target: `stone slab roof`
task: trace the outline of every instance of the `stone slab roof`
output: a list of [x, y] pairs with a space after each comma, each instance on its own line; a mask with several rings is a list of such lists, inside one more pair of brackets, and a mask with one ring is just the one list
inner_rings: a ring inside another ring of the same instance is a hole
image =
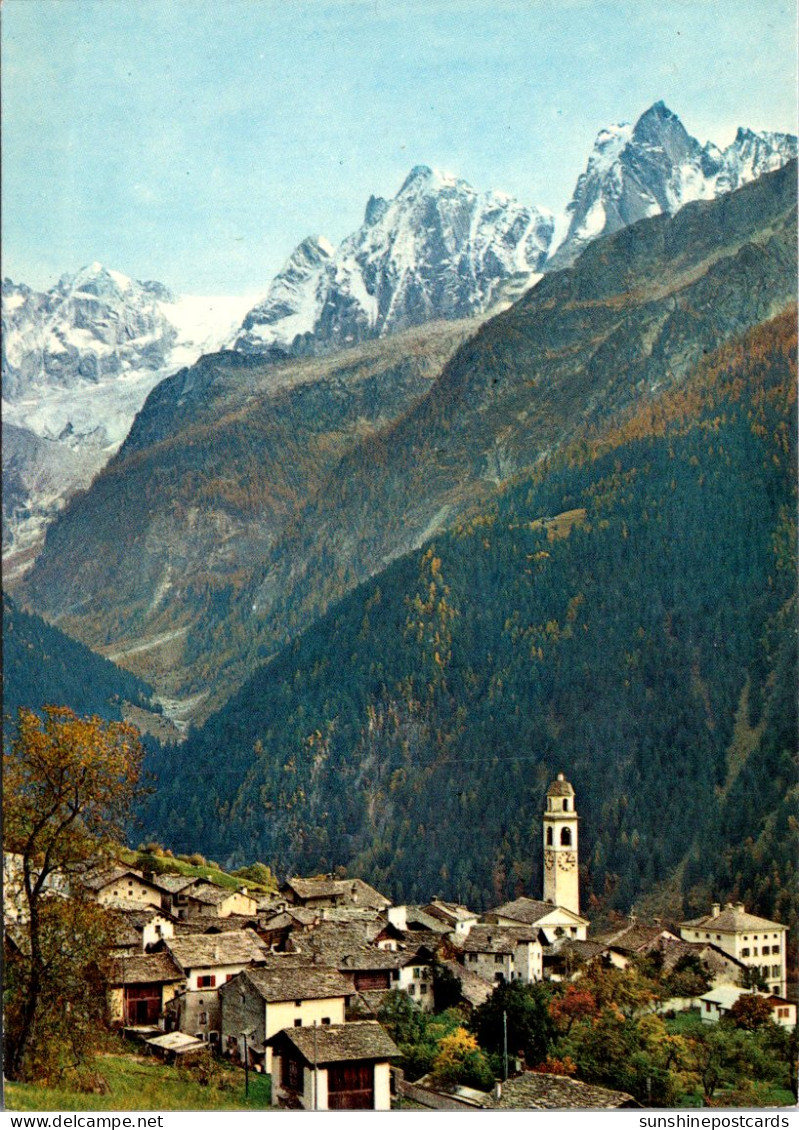
[[[563, 911], [551, 903], [533, 899], [523, 896], [493, 909], [488, 913], [501, 917], [510, 918], [521, 923], [532, 925], [538, 922], [556, 910]], [[585, 921], [578, 915], [568, 912], [573, 915], [576, 922]]]
[[196, 934], [177, 936], [165, 940], [165, 945], [183, 970], [201, 967], [210, 967], [235, 964], [246, 964], [250, 962], [263, 960], [264, 950], [260, 940], [253, 930], [246, 929], [215, 934]]
[[339, 900], [344, 903], [381, 910], [391, 905], [390, 900], [359, 878], [347, 879], [334, 879], [329, 877], [308, 879], [293, 877], [286, 881], [281, 890], [291, 890], [301, 900], [325, 898]]
[[249, 969], [242, 974], [255, 989], [266, 1003], [293, 1000], [325, 999], [351, 996], [353, 992], [352, 986], [334, 969], [311, 966], [288, 968], [275, 966], [270, 963], [262, 968]]
[[208, 1046], [201, 1040], [179, 1031], [175, 1031], [146, 1040], [146, 1044], [155, 1048], [180, 1054], [185, 1052], [204, 1049]]
[[788, 926], [748, 913], [742, 906], [729, 904], [720, 913], [708, 915], [681, 923], [681, 926], [697, 929], [703, 929], [708, 932], [714, 931], [739, 933], [744, 931], [757, 932], [769, 932], [786, 931]]
[[444, 922], [439, 918], [435, 917], [420, 906], [408, 906], [406, 909], [406, 918], [408, 923], [417, 924], [419, 928], [435, 933], [439, 935], [446, 934], [449, 930], [449, 924]]
[[614, 1109], [631, 1107], [640, 1108], [640, 1104], [630, 1095], [626, 1093], [583, 1083], [565, 1076], [547, 1075], [530, 1072], [523, 1073], [502, 1083], [502, 1092], [499, 1098], [491, 1094], [484, 1109], [525, 1110], [567, 1110], [580, 1109], [591, 1110]]
[[473, 927], [466, 938], [459, 942], [459, 947], [463, 952], [474, 953], [501, 954], [499, 953], [512, 954], [518, 945], [528, 942], [535, 942], [539, 940], [539, 930], [532, 927], [509, 927], [486, 925]]
[[427, 960], [417, 960], [416, 953], [405, 951], [393, 951], [369, 947], [343, 955], [337, 967], [342, 971], [392, 970], [402, 968], [410, 964], [427, 964]]
[[458, 963], [450, 961], [446, 961], [441, 964], [446, 968], [460, 981], [462, 999], [474, 1008], [478, 1007], [490, 997], [496, 986], [483, 978], [473, 971]]
[[466, 921], [478, 918], [477, 914], [464, 905], [446, 902], [435, 898], [421, 909], [436, 919], [452, 922]]
[[[630, 922], [618, 930], [607, 932], [597, 936], [596, 940], [623, 952], [632, 953], [647, 953], [659, 948], [664, 935], [668, 938], [673, 935], [662, 925], [649, 925]], [[679, 940], [674, 936], [675, 941]]]
[[178, 893], [193, 885], [205, 881], [197, 876], [190, 876], [170, 874], [162, 874], [158, 875], [154, 875], [152, 880], [154, 884], [165, 891], [172, 893]]
[[119, 985], [178, 982], [184, 980], [184, 974], [167, 952], [161, 952], [153, 954], [138, 954], [128, 957], [114, 959], [112, 972], [109, 977], [109, 983]]
[[567, 937], [562, 937], [555, 940], [551, 945], [546, 947], [544, 952], [545, 957], [554, 956], [571, 956], [583, 961], [590, 961], [607, 951], [610, 947], [598, 941], [583, 940]]
[[142, 873], [132, 868], [124, 867], [112, 867], [99, 871], [91, 872], [84, 875], [81, 881], [83, 886], [90, 890], [99, 891], [119, 879], [129, 875], [134, 877], [139, 881], [154, 886], [152, 882], [144, 877]]
[[300, 1053], [309, 1065], [315, 1061], [318, 1065], [364, 1060], [385, 1060], [398, 1056], [399, 1050], [386, 1031], [375, 1021], [366, 1020], [350, 1022], [343, 1024], [285, 1029], [271, 1038], [267, 1044], [286, 1041]]

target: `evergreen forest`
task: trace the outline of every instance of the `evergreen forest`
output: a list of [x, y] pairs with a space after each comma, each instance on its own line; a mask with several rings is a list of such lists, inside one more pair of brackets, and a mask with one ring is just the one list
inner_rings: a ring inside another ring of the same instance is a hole
[[582, 906], [589, 917], [640, 907], [676, 915], [707, 912], [711, 899], [740, 898], [755, 912], [796, 924], [796, 309], [708, 353], [678, 385], [647, 394], [506, 485], [441, 534], [355, 589], [256, 672], [229, 702], [181, 745], [158, 748], [148, 759], [159, 785], [141, 812], [144, 833], [179, 851], [200, 851], [235, 868], [259, 858], [280, 874], [344, 870], [361, 875], [397, 901], [449, 897], [481, 909], [519, 894], [541, 894], [540, 815], [547, 783], [563, 771], [575, 786], [580, 828]]

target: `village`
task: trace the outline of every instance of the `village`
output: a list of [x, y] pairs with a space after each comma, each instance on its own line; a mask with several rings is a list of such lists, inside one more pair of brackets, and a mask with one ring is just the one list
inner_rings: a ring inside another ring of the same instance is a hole
[[[435, 1078], [408, 1079], [397, 1065], [401, 1051], [378, 1017], [389, 994], [400, 992], [419, 1013], [432, 1014], [442, 977], [464, 1016], [486, 1004], [499, 985], [579, 982], [593, 966], [622, 970], [649, 956], [663, 972], [701, 964], [709, 984], [707, 991], [657, 1002], [660, 1013], [698, 1010], [702, 1024], [719, 1025], [743, 995], [757, 996], [777, 1027], [796, 1026], [796, 1003], [787, 999], [786, 926], [751, 914], [742, 904], [712, 905], [704, 916], [672, 925], [632, 918], [596, 934], [579, 907], [579, 814], [574, 789], [562, 773], [549, 786], [541, 819], [544, 855], [541, 899], [523, 896], [480, 913], [434, 896], [425, 906], [396, 905], [360, 878], [290, 877], [275, 891], [223, 888], [203, 877], [151, 872], [124, 865], [89, 870], [81, 876], [79, 895], [114, 913], [115, 929], [106, 992], [109, 1023], [149, 1054], [177, 1064], [212, 1055], [271, 1079], [272, 1105], [305, 1110], [363, 1109], [388, 1110], [402, 1104], [421, 1109], [609, 1108], [644, 1105], [625, 1092], [589, 1084], [553, 1071], [532, 1071], [513, 1047], [505, 1049], [503, 1077], [488, 1092], [457, 1084], [444, 1087]], [[7, 944], [24, 947], [25, 913], [15, 856], [4, 855], [4, 917]], [[54, 876], [49, 895], [65, 899], [79, 894]]]

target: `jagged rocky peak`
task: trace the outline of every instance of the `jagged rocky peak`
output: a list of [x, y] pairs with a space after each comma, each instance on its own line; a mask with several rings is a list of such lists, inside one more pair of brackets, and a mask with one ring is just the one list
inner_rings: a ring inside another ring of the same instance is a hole
[[645, 218], [665, 212], [672, 214], [691, 200], [712, 199], [780, 167], [796, 154], [796, 139], [788, 135], [761, 133], [740, 129], [734, 141], [724, 151], [711, 142], [703, 145], [688, 133], [680, 119], [660, 100], [644, 112], [634, 124], [622, 123], [602, 129], [598, 134], [584, 173], [580, 176], [560, 229], [561, 235], [553, 244], [546, 270], [569, 266], [590, 241]]
[[327, 256], [302, 243], [271, 285], [265, 300], [249, 311], [234, 347], [245, 352], [284, 354], [316, 352], [386, 334], [434, 319], [454, 319], [483, 313], [491, 304], [505, 280], [522, 278], [528, 285], [539, 271], [551, 241], [554, 219], [546, 210], [527, 207], [500, 191], [480, 193], [462, 179], [424, 164], [412, 168], [393, 200], [372, 196], [367, 201], [363, 224]]

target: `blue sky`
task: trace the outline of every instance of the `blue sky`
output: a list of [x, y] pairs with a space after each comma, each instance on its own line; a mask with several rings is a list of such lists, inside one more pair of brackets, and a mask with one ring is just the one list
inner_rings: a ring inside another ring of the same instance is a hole
[[796, 0], [2, 0], [2, 274], [41, 288], [94, 259], [139, 278], [155, 278], [184, 293], [261, 293], [297, 243], [307, 234], [323, 234], [336, 243], [360, 224], [369, 194], [393, 196], [413, 164], [430, 164], [458, 174], [479, 189], [497, 188], [559, 212], [566, 204], [600, 127], [635, 117], [662, 98], [699, 140], [730, 141], [737, 126], [796, 132]]

